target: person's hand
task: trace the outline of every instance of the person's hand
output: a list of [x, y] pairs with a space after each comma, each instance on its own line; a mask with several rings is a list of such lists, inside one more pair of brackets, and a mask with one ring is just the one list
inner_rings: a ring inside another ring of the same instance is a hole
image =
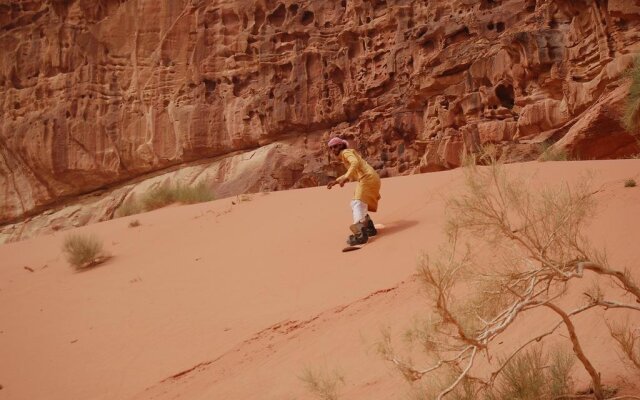
[[331, 189], [337, 182], [336, 180], [332, 180], [334, 181], [330, 181], [327, 185], [327, 189]]
[[335, 182], [341, 186], [339, 187], [343, 187], [347, 181], [347, 178], [341, 177], [337, 179], [336, 180]]

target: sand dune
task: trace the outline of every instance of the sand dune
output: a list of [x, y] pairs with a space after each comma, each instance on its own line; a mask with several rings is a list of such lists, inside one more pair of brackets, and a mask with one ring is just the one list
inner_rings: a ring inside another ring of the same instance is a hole
[[[385, 224], [384, 232], [363, 250], [341, 254], [350, 221], [349, 201], [354, 184], [338, 189], [317, 188], [255, 195], [189, 206], [176, 206], [80, 228], [75, 231], [100, 236], [113, 258], [101, 266], [78, 274], [67, 265], [61, 250], [66, 231], [0, 247], [0, 399], [286, 399], [311, 398], [298, 377], [306, 367], [340, 371], [345, 376], [344, 399], [400, 399], [409, 389], [408, 384], [372, 350], [384, 325], [399, 334], [412, 320], [429, 310], [415, 275], [417, 255], [422, 251], [433, 252], [443, 242], [444, 199], [461, 188], [462, 178], [458, 170], [383, 180], [381, 208], [373, 220]], [[588, 235], [597, 243], [607, 246], [612, 264], [628, 266], [640, 279], [640, 189], [623, 187], [625, 178], [640, 180], [640, 160], [529, 163], [507, 166], [512, 174], [537, 172], [530, 188], [535, 191], [539, 182], [575, 181], [583, 172], [593, 171], [599, 209]], [[606, 334], [596, 315], [576, 320], [582, 326], [592, 328], [584, 342], [599, 369], [606, 371], [605, 381], [633, 392], [632, 375], [615, 352], [603, 351]], [[505, 335], [505, 342], [518, 339], [518, 331]], [[538, 323], [533, 317], [525, 322], [524, 330]], [[127, 227], [132, 218], [140, 221], [141, 227]], [[577, 366], [576, 379], [584, 381], [584, 375]], [[637, 314], [631, 322], [640, 324]]]

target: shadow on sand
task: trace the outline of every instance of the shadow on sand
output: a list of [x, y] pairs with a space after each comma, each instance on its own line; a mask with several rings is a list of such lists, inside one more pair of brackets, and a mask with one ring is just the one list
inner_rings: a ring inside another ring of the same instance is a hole
[[399, 220], [394, 222], [384, 223], [384, 227], [381, 231], [385, 236], [399, 232], [405, 230], [414, 226], [418, 224], [418, 221], [412, 220]]

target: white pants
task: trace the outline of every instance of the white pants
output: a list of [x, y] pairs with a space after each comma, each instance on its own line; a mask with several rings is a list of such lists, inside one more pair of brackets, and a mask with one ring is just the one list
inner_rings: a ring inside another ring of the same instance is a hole
[[353, 217], [353, 223], [355, 224], [359, 222], [363, 222], [368, 212], [368, 205], [360, 200], [352, 200], [350, 204], [352, 209]]

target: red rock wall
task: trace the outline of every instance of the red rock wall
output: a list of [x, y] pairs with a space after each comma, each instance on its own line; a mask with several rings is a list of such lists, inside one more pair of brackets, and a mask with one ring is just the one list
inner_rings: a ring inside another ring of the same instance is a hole
[[[640, 0], [434, 0], [426, 1], [373, 0], [297, 1], [147, 0], [0, 0], [0, 223], [41, 210], [59, 200], [180, 163], [255, 148], [293, 136], [303, 136], [302, 157], [296, 154], [296, 174], [273, 185], [275, 189], [315, 184], [327, 158], [318, 144], [330, 135], [341, 134], [352, 142], [385, 176], [457, 167], [460, 151], [490, 142], [499, 144], [506, 158], [519, 161], [537, 156], [534, 142], [559, 140], [588, 113], [609, 112], [606, 122], [613, 141], [606, 146], [564, 144], [569, 149], [590, 149], [580, 157], [623, 156], [638, 149], [632, 137], [622, 131], [611, 108], [598, 102], [620, 85], [620, 77], [640, 43]], [[570, 137], [602, 143], [598, 132], [581, 132]]]

